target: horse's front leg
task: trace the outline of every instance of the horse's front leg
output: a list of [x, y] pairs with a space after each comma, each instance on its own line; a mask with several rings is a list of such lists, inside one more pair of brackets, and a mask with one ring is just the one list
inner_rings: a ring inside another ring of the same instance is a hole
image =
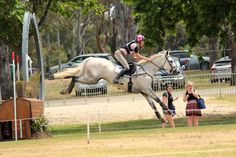
[[172, 110], [171, 112], [166, 105], [160, 100], [158, 96], [157, 97], [155, 93], [152, 89], [148, 89], [145, 93], [147, 95], [158, 103], [159, 103], [162, 108], [163, 112], [163, 113], [167, 114], [165, 113], [169, 114], [172, 114]]
[[150, 97], [144, 93], [141, 93], [146, 99], [153, 110], [157, 118], [161, 120], [162, 123], [165, 123], [165, 119], [162, 117], [161, 116], [161, 115], [157, 109], [154, 103]]
[[76, 79], [76, 78], [77, 77], [73, 76], [69, 85], [66, 89], [62, 89], [60, 92], [60, 94], [64, 95], [69, 94], [71, 93], [75, 85]]

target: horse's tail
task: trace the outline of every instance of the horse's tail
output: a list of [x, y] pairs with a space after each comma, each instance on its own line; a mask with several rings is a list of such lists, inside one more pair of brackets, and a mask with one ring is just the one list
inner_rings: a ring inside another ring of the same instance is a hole
[[75, 76], [79, 76], [83, 74], [84, 68], [86, 64], [89, 59], [88, 57], [87, 59], [86, 59], [80, 64], [76, 67], [67, 69], [67, 70], [57, 73], [56, 72], [53, 76], [54, 79], [61, 79]]

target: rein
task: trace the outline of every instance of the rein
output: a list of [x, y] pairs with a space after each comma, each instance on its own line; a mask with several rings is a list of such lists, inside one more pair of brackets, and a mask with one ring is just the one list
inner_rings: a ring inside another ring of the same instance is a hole
[[[152, 64], [156, 67], [159, 68], [159, 71], [163, 72], [163, 73], [168, 75], [169, 74], [164, 68], [165, 64], [170, 61], [168, 60], [167, 56], [165, 56], [166, 59], [162, 65], [160, 66], [151, 60], [146, 62], [143, 64], [138, 64], [136, 65], [140, 66], [140, 68], [145, 72], [143, 73], [139, 73], [132, 76], [137, 76], [146, 74], [150, 76], [151, 78], [152, 76], [152, 75], [148, 73], [148, 72], [144, 67], [146, 64], [150, 62]], [[174, 68], [171, 66], [172, 69], [171, 70]], [[169, 64], [171, 65], [170, 62]]]
[[[160, 66], [155, 63], [151, 60], [152, 61], [148, 61], [151, 63], [157, 67], [158, 67], [160, 71], [161, 71], [165, 74], [169, 74], [168, 71], [167, 73], [165, 69], [164, 71], [164, 67], [167, 61], [167, 57], [163, 64], [164, 65]], [[149, 62], [145, 62], [142, 66], [141, 64], [141, 68], [147, 73], [144, 67], [143, 69], [143, 65], [144, 66]]]
[[167, 61], [166, 59], [165, 61], [161, 67], [152, 61], [150, 61], [152, 64], [159, 68], [159, 70], [163, 71], [164, 73], [169, 74], [163, 69], [165, 68], [163, 68]]

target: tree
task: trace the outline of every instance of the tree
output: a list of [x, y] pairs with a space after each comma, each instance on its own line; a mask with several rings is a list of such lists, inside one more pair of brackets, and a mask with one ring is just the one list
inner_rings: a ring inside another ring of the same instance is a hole
[[111, 35], [109, 43], [112, 52], [115, 52], [116, 49], [122, 46], [126, 43], [132, 40], [134, 40], [136, 32], [137, 31], [135, 22], [132, 16], [132, 11], [133, 13], [132, 7], [128, 6], [120, 1], [114, 1], [110, 6], [110, 11], [111, 29], [110, 33]]
[[179, 23], [176, 26], [176, 35], [173, 34], [173, 32], [168, 33], [167, 31], [166, 40], [165, 46], [167, 50], [168, 49], [174, 50], [179, 49], [185, 46], [186, 40], [186, 33], [185, 26], [183, 24]]
[[[217, 47], [216, 45], [218, 38], [224, 41], [226, 35], [229, 40], [231, 51], [230, 55], [231, 57], [232, 73], [236, 73], [236, 43], [235, 41], [236, 37], [232, 34], [236, 33], [236, 0], [217, 1], [213, 0], [203, 1], [199, 0], [195, 1], [183, 0], [179, 1], [183, 6], [184, 17], [183, 20], [185, 21], [187, 30], [189, 34], [189, 40], [192, 45], [195, 45], [201, 36], [205, 35], [210, 38], [210, 43], [211, 49], [215, 50]], [[216, 55], [214, 52], [211, 56], [211, 59], [215, 60]], [[235, 81], [235, 77], [231, 84], [235, 84], [236, 80]]]
[[[210, 47], [212, 50], [216, 50], [218, 46], [216, 42], [220, 39], [221, 41], [225, 40], [226, 35], [229, 40], [231, 51], [230, 55], [232, 60], [232, 72], [235, 73], [236, 71], [236, 47], [235, 38], [234, 34], [236, 33], [236, 0], [228, 0], [222, 1], [210, 0], [206, 1], [198, 0], [152, 0], [148, 1], [142, 0], [138, 1], [132, 0], [125, 0], [134, 6], [135, 14], [138, 22], [142, 25], [140, 28], [146, 35], [152, 41], [154, 41], [154, 45], [163, 46], [163, 40], [167, 31], [173, 30], [174, 26], [179, 22], [183, 21], [186, 27], [186, 31], [188, 34], [188, 42], [191, 46], [195, 46], [198, 42], [203, 36], [208, 36], [210, 43]], [[211, 57], [214, 61], [216, 56], [216, 55], [214, 52]], [[218, 38], [223, 36], [224, 38]]]
[[22, 4], [16, 1], [0, 1], [0, 30], [0, 80], [1, 84], [0, 84], [2, 99], [7, 99], [13, 96], [12, 83], [11, 78], [10, 57], [11, 51], [14, 51], [19, 52], [21, 35], [21, 31], [19, 31], [22, 27], [22, 21], [24, 10], [23, 12], [24, 8]]
[[22, 26], [24, 11], [27, 10], [35, 13], [39, 17], [39, 21], [38, 26], [42, 26], [48, 14], [49, 10], [59, 13], [63, 15], [68, 15], [72, 14], [74, 10], [82, 8], [87, 12], [91, 9], [99, 11], [100, 8], [97, 4], [97, 0], [82, 0], [78, 1], [74, 0], [61, 1], [57, 0], [31, 0], [23, 2], [18, 0], [11, 0], [7, 1], [0, 1], [0, 21], [1, 19], [0, 28], [1, 32], [0, 33], [0, 62], [5, 64], [0, 64], [0, 77], [2, 96], [3, 99], [7, 99], [12, 96], [13, 96], [12, 92], [8, 92], [12, 90], [12, 85], [11, 81], [8, 81], [10, 77], [10, 69], [9, 60], [10, 52], [13, 50], [19, 54], [20, 50], [21, 42]]
[[[87, 0], [82, 3], [82, 1], [70, 3], [71, 8], [70, 6], [68, 10], [68, 4], [62, 7], [58, 6], [54, 7], [60, 9], [56, 9], [56, 14], [51, 11], [49, 13], [50, 18], [47, 22], [46, 20], [47, 26], [42, 29], [48, 30], [50, 31], [46, 33], [44, 30], [44, 39], [47, 39], [49, 35], [54, 39], [56, 30], [54, 29], [59, 27], [61, 45], [63, 46], [66, 51], [68, 58], [72, 58], [78, 55], [83, 54], [87, 52], [94, 52], [96, 43], [94, 45], [95, 40], [96, 30], [95, 31], [96, 23], [96, 17], [100, 15], [104, 12], [104, 8], [103, 4], [99, 1], [95, 0]], [[53, 22], [56, 18], [58, 22]], [[51, 42], [55, 42], [52, 38]], [[89, 43], [93, 43], [91, 44], [88, 46]], [[60, 12], [60, 14], [57, 13]]]
[[148, 0], [150, 1], [142, 0], [137, 1], [133, 0], [126, 0], [134, 9], [136, 22], [138, 22], [138, 26], [139, 32], [141, 32], [146, 36], [147, 40], [146, 45], [151, 46], [155, 46], [157, 50], [158, 49], [162, 49], [164, 44], [164, 40], [167, 32], [174, 32], [177, 23], [181, 20], [182, 14], [182, 5], [181, 5], [173, 0]]

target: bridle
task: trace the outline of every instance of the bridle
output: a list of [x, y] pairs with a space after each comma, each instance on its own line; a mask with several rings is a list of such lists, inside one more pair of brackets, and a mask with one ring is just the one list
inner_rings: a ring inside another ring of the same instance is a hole
[[170, 74], [164, 69], [166, 68], [164, 68], [166, 63], [169, 63], [170, 67], [171, 67], [170, 72], [171, 73], [172, 73], [176, 70], [177, 66], [172, 63], [169, 58], [172, 56], [166, 55], [165, 54], [165, 59], [166, 59], [163, 64], [162, 66], [157, 65], [156, 63], [151, 60], [152, 61], [148, 61], [157, 67], [163, 72], [167, 74]]
[[[152, 77], [144, 67], [147, 63], [150, 63], [154, 65], [154, 66], [159, 68], [159, 71], [163, 72], [164, 74], [169, 75], [169, 74], [174, 72], [175, 70], [176, 72], [177, 66], [175, 64], [171, 63], [170, 59], [168, 59], [172, 57], [168, 55], [165, 55], [165, 59], [166, 59], [162, 65], [160, 66], [151, 60], [146, 62], [142, 65], [138, 64], [136, 65], [140, 66], [140, 67], [145, 73], [136, 74], [136, 76], [139, 75], [147, 74], [148, 75], [151, 77]], [[170, 72], [167, 72], [164, 67], [166, 67], [164, 66], [168, 63], [170, 67], [171, 67]]]

